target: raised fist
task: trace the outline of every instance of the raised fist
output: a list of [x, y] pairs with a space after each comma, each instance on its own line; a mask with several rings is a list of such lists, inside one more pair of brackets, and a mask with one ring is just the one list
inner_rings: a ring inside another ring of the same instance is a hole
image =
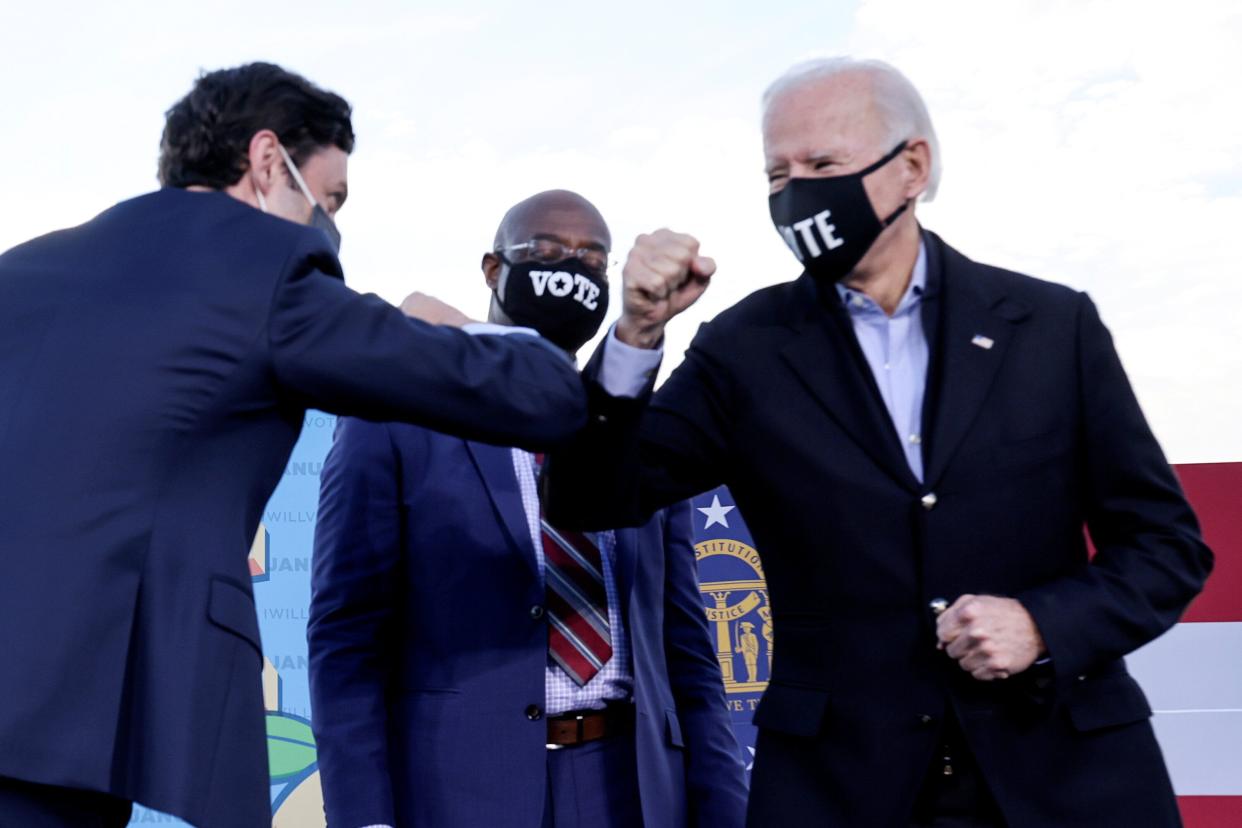
[[623, 310], [615, 334], [624, 343], [638, 347], [653, 348], [660, 340], [667, 321], [693, 304], [705, 291], [716, 268], [715, 262], [710, 258], [699, 255], [699, 241], [692, 236], [661, 228], [653, 233], [639, 235], [623, 269]]

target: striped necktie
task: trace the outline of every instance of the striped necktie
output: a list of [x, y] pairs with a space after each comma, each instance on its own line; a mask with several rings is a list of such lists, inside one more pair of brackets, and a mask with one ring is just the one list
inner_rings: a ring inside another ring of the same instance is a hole
[[[613, 652], [601, 552], [597, 545], [581, 533], [557, 529], [544, 518], [541, 507], [541, 537], [545, 562], [546, 598], [549, 621], [549, 653], [552, 660], [580, 687], [588, 683], [612, 657]], [[542, 457], [537, 455], [536, 464], [541, 465]]]

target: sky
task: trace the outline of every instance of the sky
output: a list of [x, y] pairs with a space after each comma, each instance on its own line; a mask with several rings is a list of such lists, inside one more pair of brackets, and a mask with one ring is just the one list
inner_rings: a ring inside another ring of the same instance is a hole
[[858, 2], [630, 2], [607, 5], [558, 2], [304, 2], [293, 4], [139, 2], [31, 4], [0, 0], [0, 49], [6, 57], [0, 153], [8, 162], [0, 205], [0, 250], [47, 231], [85, 221], [112, 203], [153, 189], [162, 115], [202, 71], [259, 59], [280, 63], [345, 96], [354, 106], [358, 144], [350, 162], [350, 200], [339, 216], [347, 281], [396, 303], [414, 289], [433, 294], [481, 318], [490, 300], [478, 265], [507, 206], [535, 192], [557, 186], [576, 190], [596, 203], [611, 225], [618, 261], [637, 234], [665, 226], [696, 235], [721, 268], [705, 299], [669, 327], [663, 376], [676, 364], [698, 325], [759, 287], [795, 278], [799, 268], [768, 220], [758, 119], [760, 93], [785, 67], [811, 56], [842, 54], [885, 59], [904, 71], [924, 94], [941, 139], [945, 175], [936, 201], [919, 206], [920, 221], [970, 257], [1089, 291], [1102, 311], [1153, 427], [1173, 462], [1242, 461], [1242, 352], [1236, 340], [1242, 314], [1238, 245], [1242, 220], [1242, 116], [1232, 84], [1242, 76], [1242, 6], [1234, 0], [1184, 0], [1175, 4], [1109, 0], [862, 0]]

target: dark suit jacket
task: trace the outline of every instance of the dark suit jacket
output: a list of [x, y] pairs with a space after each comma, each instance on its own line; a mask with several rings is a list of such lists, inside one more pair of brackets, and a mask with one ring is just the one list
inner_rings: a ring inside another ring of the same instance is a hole
[[[541, 825], [546, 787], [546, 721], [528, 715], [543, 708], [548, 642], [543, 590], [510, 450], [449, 437], [413, 426], [383, 425], [344, 419], [324, 468], [315, 549], [309, 644], [313, 718], [329, 825], [349, 828], [384, 823], [406, 828], [536, 828]], [[614, 572], [634, 668], [639, 792], [646, 828], [740, 828], [744, 819], [746, 782], [698, 589], [688, 503], [662, 511], [640, 528], [617, 531]]]
[[[1212, 562], [1192, 512], [1141, 413], [1108, 334], [1088, 297], [1073, 290], [974, 263], [928, 232], [929, 286], [925, 315], [932, 355], [924, 420], [925, 483], [914, 479], [836, 292], [807, 278], [758, 291], [701, 329], [685, 359], [651, 403], [613, 399], [594, 387], [590, 425], [578, 444], [550, 457], [549, 513], [556, 520], [598, 525], [635, 520], [656, 506], [727, 483], [755, 536], [770, 588], [777, 647], [771, 684], [754, 717], [760, 733], [751, 797], [752, 825], [905, 826], [946, 710], [955, 712], [1011, 827], [1178, 825], [1171, 787], [1148, 721], [1150, 709], [1121, 658], [1171, 626], [1203, 583]], [[1032, 612], [1054, 661], [1050, 676], [977, 683], [936, 649], [929, 601], [967, 593], [1015, 596]], [[614, 478], [589, 475], [600, 464], [619, 469]], [[1099, 553], [1089, 561], [1084, 524]]]
[[164, 190], [117, 205], [83, 226], [37, 239], [0, 256], [0, 578], [0, 776], [109, 792], [181, 816], [200, 826], [256, 826], [271, 819], [260, 678], [260, 643], [246, 556], [265, 502], [277, 482], [310, 406], [342, 414], [417, 421], [477, 439], [547, 445], [581, 425], [586, 407], [580, 380], [564, 358], [546, 346], [465, 334], [409, 321], [387, 303], [349, 291], [323, 233], [264, 214], [224, 194]]

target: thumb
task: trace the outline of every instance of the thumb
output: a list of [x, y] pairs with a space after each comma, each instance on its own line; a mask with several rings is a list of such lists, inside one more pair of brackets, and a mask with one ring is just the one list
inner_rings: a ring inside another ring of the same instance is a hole
[[715, 272], [717, 268], [715, 261], [711, 257], [703, 256], [696, 256], [691, 263], [690, 270], [691, 274], [702, 279], [710, 278]]

